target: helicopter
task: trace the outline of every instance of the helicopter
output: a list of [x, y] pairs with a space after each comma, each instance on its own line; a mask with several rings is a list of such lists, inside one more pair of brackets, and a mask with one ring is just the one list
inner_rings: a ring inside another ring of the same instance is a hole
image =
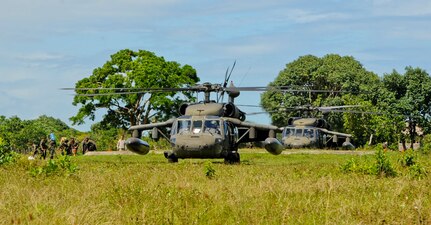
[[[235, 87], [232, 82], [230, 87], [226, 87], [226, 81], [224, 85], [207, 83], [188, 88], [181, 89], [205, 93], [205, 100], [197, 103], [184, 103], [179, 108], [179, 113], [181, 116], [162, 122], [131, 126], [128, 130], [132, 132], [132, 137], [126, 140], [126, 147], [131, 151], [143, 155], [147, 154], [150, 149], [149, 144], [141, 139], [143, 130], [151, 130], [151, 139], [158, 140], [161, 136], [171, 143], [172, 150], [165, 151], [164, 155], [170, 163], [177, 163], [178, 159], [195, 158], [223, 158], [225, 162], [231, 164], [240, 162], [240, 156], [238, 152], [238, 147], [240, 143], [264, 141], [269, 138], [275, 138], [278, 127], [271, 125], [253, 123], [245, 121], [246, 117], [246, 113], [240, 110], [234, 103], [234, 99], [240, 95], [240, 90], [255, 90], [261, 88], [245, 88]], [[220, 103], [210, 99], [210, 92], [222, 93], [226, 92], [229, 97], [228, 103]], [[266, 146], [266, 150], [270, 153], [276, 155], [281, 154], [282, 150], [281, 146], [274, 145]], [[162, 128], [168, 128], [170, 132], [163, 132]]]
[[297, 110], [303, 112], [304, 117], [291, 117], [289, 118], [286, 126], [279, 128], [281, 131], [281, 142], [276, 138], [267, 138], [263, 144], [265, 148], [276, 148], [275, 146], [281, 147], [284, 149], [317, 148], [321, 149], [325, 148], [338, 149], [354, 149], [355, 147], [351, 142], [352, 135], [350, 134], [332, 131], [329, 123], [323, 118], [311, 117], [311, 111], [317, 111], [322, 113], [326, 113], [334, 111], [339, 112], [343, 112], [342, 108], [360, 107], [356, 105], [335, 106], [319, 107], [313, 107], [309, 105], [304, 106], [290, 107], [284, 108], [284, 110]]

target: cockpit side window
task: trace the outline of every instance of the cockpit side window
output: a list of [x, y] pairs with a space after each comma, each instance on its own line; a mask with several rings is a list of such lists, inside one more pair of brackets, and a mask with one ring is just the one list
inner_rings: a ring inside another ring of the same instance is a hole
[[315, 137], [314, 132], [316, 130], [312, 129], [309, 129], [309, 134], [310, 138], [314, 138]]
[[191, 127], [191, 121], [189, 120], [178, 120], [178, 133], [189, 132]]
[[310, 138], [314, 138], [314, 130], [312, 129], [304, 129], [304, 133], [303, 136], [306, 137]]
[[294, 134], [294, 130], [290, 128], [286, 127], [283, 132], [283, 137], [287, 137]]
[[204, 124], [204, 128], [205, 130], [203, 131], [215, 134], [220, 134], [220, 122], [217, 120], [206, 120]]

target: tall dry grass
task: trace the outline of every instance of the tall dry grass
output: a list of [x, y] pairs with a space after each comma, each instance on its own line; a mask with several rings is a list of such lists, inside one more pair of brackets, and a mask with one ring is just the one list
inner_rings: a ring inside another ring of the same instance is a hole
[[[177, 164], [168, 164], [161, 154], [151, 154], [144, 156], [80, 156], [72, 159], [80, 169], [72, 175], [32, 176], [28, 172], [32, 165], [24, 159], [13, 165], [0, 166], [0, 223], [5, 224], [383, 224], [431, 224], [430, 184], [431, 180], [428, 176], [420, 180], [401, 175], [394, 178], [379, 178], [375, 176], [356, 173], [342, 173], [340, 166], [353, 157], [372, 162], [372, 156], [330, 155], [316, 155], [302, 154], [274, 156], [269, 154], [257, 154], [247, 153], [242, 155], [242, 165], [224, 165], [221, 160], [182, 160]], [[211, 180], [205, 173], [209, 163], [214, 172]], [[423, 158], [424, 165], [428, 168], [427, 159]], [[396, 155], [391, 158], [396, 163]]]

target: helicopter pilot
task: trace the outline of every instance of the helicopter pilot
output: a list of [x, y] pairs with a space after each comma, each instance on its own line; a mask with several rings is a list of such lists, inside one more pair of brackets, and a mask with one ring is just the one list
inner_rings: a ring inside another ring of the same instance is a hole
[[211, 133], [213, 133], [220, 134], [219, 125], [218, 126], [218, 121], [214, 120], [206, 120], [204, 126], [205, 124], [205, 131], [207, 131]]

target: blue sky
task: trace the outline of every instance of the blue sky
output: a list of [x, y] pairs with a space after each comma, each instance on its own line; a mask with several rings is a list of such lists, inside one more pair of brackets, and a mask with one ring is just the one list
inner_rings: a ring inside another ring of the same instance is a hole
[[[227, 67], [238, 61], [231, 79], [238, 86], [261, 86], [273, 81], [286, 64], [303, 55], [312, 54], [320, 57], [332, 53], [352, 56], [367, 69], [381, 76], [395, 69], [402, 73], [406, 66], [420, 67], [431, 73], [431, 1], [425, 0], [403, 1], [399, 0], [305, 1], [284, 0], [248, 1], [197, 1], [177, 0], [157, 1], [135, 0], [46, 0], [42, 1], [22, 0], [2, 0], [0, 10], [0, 114], [9, 117], [15, 115], [23, 119], [34, 119], [43, 114], [61, 119], [69, 124], [68, 118], [76, 114], [78, 108], [71, 104], [73, 97], [70, 92], [60, 91], [61, 87], [73, 87], [75, 82], [90, 75], [93, 69], [102, 65], [117, 51], [125, 48], [149, 50], [168, 60], [190, 65], [197, 69], [198, 75], [202, 81], [221, 83]], [[242, 93], [236, 103], [243, 104], [259, 104], [260, 93]], [[252, 121], [263, 123], [271, 122], [266, 115], [248, 117]], [[86, 125], [74, 127], [80, 130], [88, 130], [92, 122], [88, 121]], [[243, 108], [247, 112], [257, 110]]]

